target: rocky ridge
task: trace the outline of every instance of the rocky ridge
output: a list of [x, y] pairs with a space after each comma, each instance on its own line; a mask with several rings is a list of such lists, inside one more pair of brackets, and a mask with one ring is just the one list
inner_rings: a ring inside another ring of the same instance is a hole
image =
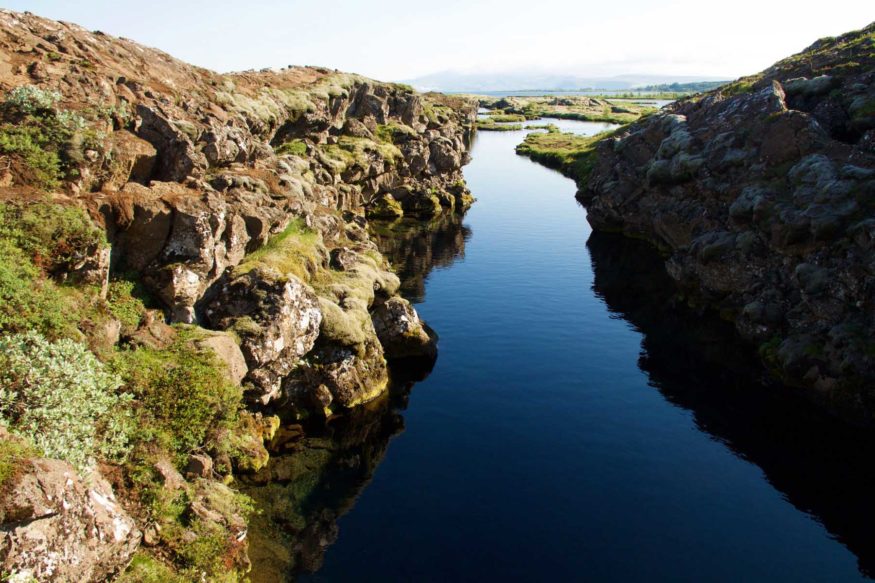
[[600, 140], [580, 180], [579, 196], [594, 228], [644, 238], [664, 250], [668, 270], [692, 303], [715, 309], [734, 324], [742, 336], [759, 347], [763, 362], [786, 383], [800, 387], [832, 410], [857, 421], [872, 421], [875, 378], [875, 143], [875, 24], [862, 30], [823, 40], [756, 75], [682, 101]]
[[[474, 130], [477, 102], [435, 94], [419, 95], [409, 88], [319, 68], [297, 67], [222, 75], [185, 64], [160, 51], [69, 24], [2, 9], [0, 13], [0, 87], [7, 96], [7, 127], [32, 128], [48, 118], [62, 125], [64, 140], [37, 132], [39, 149], [56, 157], [49, 164], [16, 141], [0, 141], [0, 201], [16, 208], [38, 203], [85, 209], [104, 232], [107, 243], [75, 250], [76, 261], [51, 270], [52, 279], [90, 287], [105, 299], [111, 282], [121, 277], [143, 287], [157, 310], [138, 313], [130, 324], [112, 318], [78, 325], [77, 333], [99, 356], [124, 345], [130, 350], [166, 350], [188, 336], [227, 366], [230, 381], [242, 384], [249, 406], [286, 419], [331, 416], [384, 394], [389, 381], [387, 359], [435, 356], [435, 338], [408, 302], [398, 295], [400, 282], [367, 233], [367, 217], [430, 219], [448, 213], [463, 213], [473, 201], [461, 173]], [[230, 458], [219, 450], [193, 456], [182, 466], [159, 460], [154, 469], [170, 495], [192, 500], [190, 514], [245, 538], [245, 521], [223, 501], [234, 494], [215, 478], [230, 477], [229, 470], [256, 471], [267, 462], [263, 444], [276, 434], [277, 418], [256, 416], [244, 435], [226, 437], [252, 456]], [[104, 565], [85, 557], [78, 570], [56, 574], [17, 541], [27, 539], [3, 526], [0, 553], [6, 573], [34, 572], [49, 580], [99, 580], [123, 569], [137, 546], [139, 531], [132, 521], [119, 550]], [[154, 526], [140, 525], [151, 546], [163, 550]], [[16, 492], [29, 478], [19, 471], [10, 489]], [[245, 548], [234, 564], [246, 568]]]

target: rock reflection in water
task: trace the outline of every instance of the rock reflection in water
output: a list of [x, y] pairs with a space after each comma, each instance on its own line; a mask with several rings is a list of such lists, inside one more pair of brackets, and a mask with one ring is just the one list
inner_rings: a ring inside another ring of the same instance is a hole
[[[251, 521], [249, 549], [253, 570], [250, 576], [253, 583], [294, 580], [298, 574], [317, 571], [322, 565], [325, 553], [338, 537], [337, 520], [352, 509], [360, 492], [366, 487], [384, 456], [391, 438], [404, 430], [403, 415], [411, 387], [430, 373], [435, 360], [407, 359], [390, 363], [391, 379], [389, 393], [381, 398], [322, 424], [294, 425], [282, 427], [272, 445], [271, 459], [267, 467], [252, 476], [242, 478], [244, 492], [253, 498], [258, 513]], [[433, 268], [447, 266], [464, 255], [464, 246], [471, 233], [457, 213], [446, 213], [427, 223], [413, 220], [371, 223], [372, 237], [393, 265], [402, 282], [402, 294], [412, 302], [421, 302], [425, 294], [425, 280]]]
[[657, 253], [647, 244], [616, 235], [595, 232], [587, 243], [595, 276], [594, 289], [611, 311], [632, 324], [644, 335], [639, 366], [668, 401], [691, 411], [699, 429], [717, 439], [741, 457], [759, 466], [768, 480], [792, 505], [816, 518], [839, 541], [857, 556], [861, 574], [875, 576], [875, 489], [875, 445], [871, 434], [828, 418], [801, 399], [793, 399], [783, 387], [764, 387], [759, 372], [739, 373], [759, 370], [747, 348], [738, 342], [731, 326], [713, 316], [698, 314], [674, 298], [671, 282]]
[[425, 295], [425, 281], [433, 269], [448, 266], [458, 259], [463, 259], [466, 241], [471, 237], [471, 230], [463, 224], [463, 216], [450, 212], [441, 215], [428, 222], [411, 219], [402, 219], [394, 222], [372, 221], [369, 225], [370, 236], [377, 244], [382, 254], [388, 258], [402, 282], [401, 289], [402, 295], [413, 303], [423, 302]]
[[406, 407], [408, 394], [413, 382], [400, 376], [389, 393], [383, 397], [320, 426], [288, 426], [281, 428], [272, 446], [272, 457], [267, 467], [245, 480], [244, 492], [253, 498], [258, 514], [251, 520], [250, 537], [250, 556], [253, 566], [252, 583], [291, 581], [301, 572], [314, 572], [321, 567], [325, 552], [338, 536], [337, 520], [353, 507], [360, 492], [366, 487], [384, 456], [390, 439], [404, 430], [404, 423], [400, 412]]

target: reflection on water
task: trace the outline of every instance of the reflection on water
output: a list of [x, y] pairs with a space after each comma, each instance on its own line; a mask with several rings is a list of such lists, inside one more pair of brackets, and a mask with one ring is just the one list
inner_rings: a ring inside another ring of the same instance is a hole
[[[441, 334], [440, 357], [432, 374], [407, 398], [416, 377], [394, 369], [392, 395], [324, 426], [284, 428], [268, 472], [250, 481], [248, 490], [264, 511], [250, 530], [255, 583], [297, 577], [307, 580], [620, 580], [625, 581], [856, 580], [875, 572], [875, 514], [872, 436], [836, 423], [781, 387], [766, 387], [750, 353], [726, 322], [687, 308], [675, 295], [660, 258], [645, 244], [611, 235], [589, 234], [571, 182], [512, 153], [525, 132], [480, 135], [467, 177], [478, 202], [466, 216], [477, 237], [453, 214], [426, 226], [413, 222], [373, 225], [374, 239], [400, 272], [406, 296], [422, 302], [428, 277], [428, 299], [417, 308]], [[599, 131], [594, 123], [579, 131]]]
[[382, 254], [387, 257], [401, 280], [401, 294], [413, 303], [421, 303], [425, 297], [425, 281], [433, 269], [446, 267], [458, 260], [463, 260], [466, 241], [471, 237], [471, 230], [463, 224], [463, 217], [457, 213], [449, 212], [440, 215], [429, 222], [420, 221], [415, 219], [402, 219], [394, 222], [372, 221], [369, 226], [371, 237], [377, 244]]
[[[404, 422], [400, 412], [405, 409], [411, 386], [427, 377], [435, 362], [412, 359], [390, 363], [392, 381], [387, 395], [327, 422], [282, 427], [271, 445], [271, 458], [267, 467], [253, 476], [244, 476], [242, 490], [255, 501], [258, 512], [251, 520], [249, 554], [253, 567], [250, 577], [252, 583], [265, 583], [295, 579], [298, 574], [318, 571], [322, 565], [325, 553], [338, 537], [337, 520], [351, 509], [385, 455], [390, 439], [404, 430]], [[401, 292], [412, 302], [422, 301], [425, 293], [425, 281], [432, 269], [444, 267], [464, 256], [464, 243], [470, 236], [470, 230], [462, 224], [462, 216], [451, 212], [442, 215], [427, 223], [414, 220], [375, 222], [371, 225], [372, 237], [395, 268], [402, 282]]]
[[875, 457], [875, 444], [869, 432], [850, 428], [814, 409], [808, 402], [777, 387], [763, 387], [754, 376], [759, 370], [747, 348], [738, 342], [732, 326], [712, 315], [695, 313], [675, 299], [671, 282], [657, 253], [645, 243], [617, 235], [594, 233], [587, 243], [595, 276], [593, 288], [613, 313], [634, 325], [643, 335], [640, 368], [648, 374], [651, 383], [670, 402], [693, 412], [696, 425], [747, 460], [760, 466], [767, 478], [795, 507], [819, 520], [830, 533], [857, 556], [860, 572], [870, 577], [875, 573], [875, 496], [875, 473], [872, 462]]

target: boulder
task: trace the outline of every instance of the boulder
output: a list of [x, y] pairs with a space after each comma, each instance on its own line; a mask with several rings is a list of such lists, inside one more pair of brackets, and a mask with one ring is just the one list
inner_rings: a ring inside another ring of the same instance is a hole
[[117, 502], [110, 486], [100, 474], [95, 471], [83, 479], [69, 463], [50, 459], [33, 459], [25, 462], [14, 484], [0, 500], [0, 570], [41, 581], [59, 581], [103, 582], [124, 569], [139, 546], [141, 534], [133, 520]]
[[230, 381], [236, 385], [240, 384], [248, 372], [246, 361], [241, 349], [230, 334], [221, 332], [211, 332], [206, 337], [196, 340], [198, 347], [212, 351], [219, 360], [226, 365], [227, 375]]
[[206, 316], [211, 326], [218, 329], [231, 330], [240, 337], [242, 351], [249, 369], [246, 379], [255, 388], [253, 398], [265, 405], [279, 394], [281, 380], [297, 366], [299, 360], [312, 349], [319, 332], [322, 316], [316, 296], [311, 289], [293, 275], [280, 273], [270, 268], [256, 268], [224, 284], [206, 310]]
[[400, 297], [393, 297], [375, 306], [372, 312], [372, 320], [377, 335], [383, 348], [386, 358], [391, 359], [414, 357], [435, 357], [437, 351], [435, 339], [429, 334], [412, 305], [406, 300]]

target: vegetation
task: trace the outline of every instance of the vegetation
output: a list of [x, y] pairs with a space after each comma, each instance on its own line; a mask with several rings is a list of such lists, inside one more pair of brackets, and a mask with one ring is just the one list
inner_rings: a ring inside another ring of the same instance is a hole
[[49, 276], [68, 269], [82, 258], [85, 249], [98, 249], [106, 244], [104, 236], [81, 209], [44, 202], [28, 203], [0, 203], [0, 280], [0, 333], [13, 333], [34, 330], [51, 340], [63, 338], [82, 339], [77, 326], [84, 314], [93, 309], [96, 292], [83, 300], [78, 290], [58, 284]]
[[722, 81], [706, 81], [696, 82], [660, 84], [650, 85], [637, 88], [635, 92], [654, 92], [659, 93], [682, 94], [696, 93], [708, 91], [719, 87], [729, 82], [724, 80]]
[[84, 118], [70, 111], [59, 108], [60, 94], [33, 86], [20, 86], [10, 91], [0, 107], [0, 153], [10, 159], [10, 166], [21, 182], [36, 185], [46, 189], [54, 188], [65, 177], [75, 175], [83, 158], [83, 150], [99, 141], [99, 136], [90, 130]]
[[587, 180], [596, 160], [596, 147], [599, 142], [618, 133], [622, 128], [592, 136], [585, 136], [569, 133], [552, 132], [542, 133], [532, 133], [526, 136], [524, 142], [517, 146], [516, 150], [518, 154], [526, 156], [548, 167], [558, 170], [582, 184]]
[[136, 400], [135, 406], [138, 422], [136, 437], [138, 442], [158, 445], [180, 458], [194, 449], [203, 446], [209, 433], [223, 427], [228, 428], [235, 424], [242, 397], [241, 389], [230, 383], [223, 373], [223, 366], [211, 351], [196, 349], [194, 341], [197, 336], [194, 328], [179, 327], [173, 345], [163, 349], [142, 348], [120, 351], [111, 362], [111, 369], [123, 379], [127, 388]]
[[496, 123], [491, 119], [486, 120], [477, 120], [477, 129], [487, 131], [518, 131], [523, 129], [522, 124], [512, 123], [506, 123], [502, 124]]
[[490, 118], [490, 121], [494, 123], [525, 122], [527, 119], [525, 115], [521, 114], [507, 114], [500, 111], [496, 112], [490, 112], [487, 114]]
[[258, 268], [268, 268], [277, 270], [281, 274], [292, 274], [305, 281], [309, 280], [321, 262], [320, 258], [324, 253], [320, 235], [307, 227], [300, 219], [294, 219], [283, 232], [271, 238], [268, 243], [246, 257], [235, 269], [235, 274], [243, 274]]
[[490, 119], [497, 121], [523, 121], [544, 118], [555, 118], [623, 124], [630, 123], [654, 112], [655, 108], [639, 104], [632, 101], [623, 101], [613, 98], [598, 98], [590, 96], [576, 95], [548, 96], [512, 97], [496, 99], [481, 98], [480, 102], [482, 106], [494, 110], [489, 113]]
[[0, 434], [0, 495], [4, 495], [4, 488], [7, 484], [11, 484], [13, 480], [19, 471], [21, 463], [28, 458], [33, 456], [35, 452], [32, 446], [24, 440], [11, 437]]
[[307, 149], [307, 145], [303, 140], [297, 139], [292, 140], [282, 144], [275, 149], [275, 153], [278, 155], [284, 155], [289, 154], [299, 156], [305, 156]]
[[126, 454], [131, 430], [128, 414], [131, 395], [120, 390], [122, 382], [118, 376], [104, 369], [104, 365], [83, 345], [70, 340], [48, 341], [38, 333], [30, 332], [0, 337], [0, 420], [14, 432], [25, 437], [48, 457], [63, 459], [81, 468], [92, 465], [97, 457], [110, 460], [119, 460]]

